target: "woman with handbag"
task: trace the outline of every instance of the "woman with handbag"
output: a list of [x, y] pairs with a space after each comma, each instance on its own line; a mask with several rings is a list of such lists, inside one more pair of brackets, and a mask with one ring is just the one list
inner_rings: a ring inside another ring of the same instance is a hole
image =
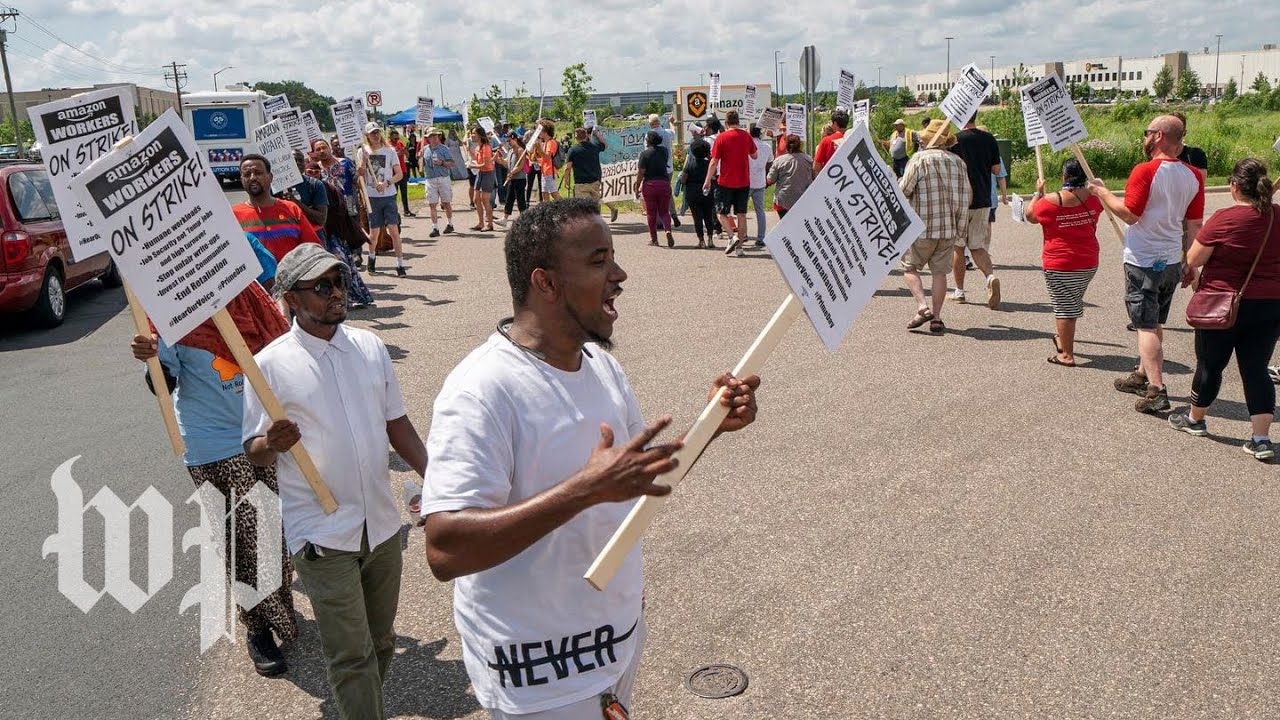
[[1197, 436], [1207, 435], [1206, 411], [1218, 395], [1224, 370], [1234, 352], [1240, 373], [1253, 433], [1242, 449], [1262, 461], [1275, 457], [1268, 431], [1275, 411], [1275, 389], [1266, 370], [1280, 334], [1280, 242], [1269, 242], [1279, 209], [1271, 202], [1273, 187], [1263, 162], [1249, 157], [1236, 163], [1229, 180], [1234, 204], [1215, 213], [1203, 226], [1187, 254], [1187, 265], [1199, 271], [1195, 293], [1187, 305], [1187, 322], [1195, 328], [1196, 369], [1193, 379], [1190, 409], [1172, 414], [1168, 419], [1172, 428]]

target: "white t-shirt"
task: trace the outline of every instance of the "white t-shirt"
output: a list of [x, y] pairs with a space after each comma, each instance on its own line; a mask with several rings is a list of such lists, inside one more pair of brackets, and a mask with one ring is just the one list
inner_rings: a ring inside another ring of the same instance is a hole
[[767, 164], [773, 161], [773, 153], [769, 143], [761, 139], [753, 138], [757, 151], [757, 157], [749, 160], [749, 173], [750, 189], [764, 189], [767, 184], [766, 180]]
[[1202, 174], [1187, 163], [1171, 159], [1154, 159], [1140, 164], [1134, 168], [1126, 185], [1125, 206], [1140, 218], [1125, 229], [1124, 263], [1140, 267], [1151, 267], [1160, 262], [1170, 265], [1181, 262], [1182, 256], [1183, 220], [1202, 220], [1204, 204], [1204, 184]]
[[[640, 546], [633, 549], [605, 591], [594, 591], [581, 577], [635, 503], [596, 504], [502, 565], [455, 580], [455, 620], [462, 639], [464, 662], [481, 706], [519, 715], [551, 709], [600, 694], [615, 684], [633, 658], [643, 587]], [[561, 483], [583, 467], [600, 438], [600, 423], [608, 423], [618, 445], [643, 430], [645, 424], [636, 398], [614, 357], [592, 345], [578, 372], [564, 372], [544, 363], [496, 333], [452, 370], [435, 402], [428, 447], [430, 461], [425, 481], [422, 515], [471, 508], [496, 508], [522, 501]]]
[[[396, 187], [391, 181], [394, 175], [394, 169], [398, 167], [399, 161], [398, 155], [394, 147], [384, 146], [378, 150], [370, 153], [363, 146], [359, 151], [361, 159], [368, 167], [368, 177], [367, 194], [371, 197], [394, 197], [397, 191]], [[376, 183], [379, 179], [387, 183], [386, 188], [380, 192], [376, 189]]]

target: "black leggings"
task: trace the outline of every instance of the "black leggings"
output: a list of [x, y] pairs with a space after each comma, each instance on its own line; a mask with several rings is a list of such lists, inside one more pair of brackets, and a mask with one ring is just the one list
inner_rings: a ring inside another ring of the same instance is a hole
[[1270, 414], [1275, 410], [1275, 388], [1269, 377], [1267, 368], [1280, 334], [1280, 300], [1242, 300], [1235, 326], [1228, 330], [1195, 330], [1197, 365], [1193, 379], [1191, 401], [1196, 407], [1208, 407], [1214, 402], [1219, 392], [1224, 371], [1234, 351], [1243, 386], [1249, 415]]
[[410, 213], [408, 198], [408, 180], [407, 176], [401, 179], [397, 184], [404, 209], [405, 214]]
[[527, 178], [522, 177], [520, 178], [511, 179], [506, 194], [504, 213], [506, 216], [510, 216], [514, 205], [518, 205], [519, 209], [523, 214], [528, 208], [528, 202], [526, 192], [526, 186]]
[[686, 201], [693, 218], [695, 233], [699, 239], [703, 239], [705, 234], [713, 234], [713, 224], [715, 220], [714, 201], [710, 196], [691, 193], [686, 187]]

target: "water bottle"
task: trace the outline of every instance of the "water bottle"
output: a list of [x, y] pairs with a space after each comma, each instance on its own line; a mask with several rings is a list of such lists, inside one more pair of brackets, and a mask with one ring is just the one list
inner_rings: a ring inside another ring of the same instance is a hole
[[411, 515], [418, 515], [421, 510], [422, 489], [420, 485], [411, 478], [406, 478], [403, 483], [403, 500], [406, 507]]

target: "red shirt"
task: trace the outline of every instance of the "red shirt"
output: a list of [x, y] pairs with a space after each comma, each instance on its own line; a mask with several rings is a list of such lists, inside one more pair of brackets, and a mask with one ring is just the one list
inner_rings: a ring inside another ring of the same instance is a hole
[[[1251, 206], [1231, 206], [1213, 214], [1197, 235], [1196, 242], [1215, 249], [1202, 271], [1200, 287], [1208, 290], [1227, 291], [1239, 291], [1242, 286], [1267, 231], [1267, 217], [1256, 212]], [[1272, 204], [1273, 227], [1254, 274], [1245, 291], [1243, 298], [1275, 300], [1280, 297], [1280, 214]]]
[[399, 161], [401, 166], [402, 176], [406, 178], [408, 177], [408, 172], [406, 160], [406, 147], [404, 142], [400, 140], [397, 140], [391, 143], [397, 153]]
[[825, 166], [831, 159], [834, 155], [837, 146], [836, 143], [844, 137], [846, 130], [837, 130], [837, 131], [823, 138], [819, 143], [815, 151], [814, 160], [815, 165], [820, 165]]
[[750, 188], [749, 160], [756, 150], [754, 141], [750, 134], [738, 128], [729, 128], [718, 135], [712, 147], [711, 157], [719, 160], [719, 172], [718, 183], [720, 187], [732, 189]]
[[1039, 198], [1033, 206], [1033, 213], [1042, 228], [1044, 240], [1042, 255], [1043, 269], [1053, 271], [1076, 271], [1096, 268], [1099, 264], [1099, 246], [1096, 234], [1096, 227], [1104, 208], [1096, 197], [1089, 196], [1084, 205], [1064, 207]]
[[231, 208], [244, 231], [255, 236], [259, 241], [278, 261], [299, 245], [307, 242], [320, 244], [319, 238], [299, 206], [288, 200], [277, 199], [275, 203], [267, 207], [259, 208], [248, 203], [239, 203]]

